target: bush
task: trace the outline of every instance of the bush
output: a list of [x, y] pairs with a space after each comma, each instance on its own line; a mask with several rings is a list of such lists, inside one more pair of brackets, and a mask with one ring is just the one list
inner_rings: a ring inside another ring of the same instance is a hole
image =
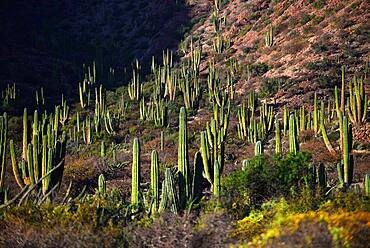
[[223, 203], [227, 209], [229, 209], [234, 216], [244, 216], [250, 211], [259, 207], [265, 200], [275, 197], [291, 195], [292, 192], [297, 193], [303, 192], [306, 188], [308, 168], [308, 162], [310, 159], [310, 155], [306, 153], [298, 153], [297, 155], [289, 154], [285, 159], [281, 156], [275, 156], [272, 161], [262, 156], [258, 156], [251, 160], [250, 164], [244, 171], [240, 170], [233, 172], [228, 176], [224, 178], [222, 182], [223, 190]]

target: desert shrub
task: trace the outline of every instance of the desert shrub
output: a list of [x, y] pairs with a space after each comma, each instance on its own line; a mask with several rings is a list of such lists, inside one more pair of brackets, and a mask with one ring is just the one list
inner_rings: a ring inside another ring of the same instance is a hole
[[278, 180], [279, 191], [284, 194], [288, 194], [292, 190], [297, 189], [301, 186], [305, 186], [304, 184], [307, 179], [307, 173], [308, 163], [310, 159], [310, 154], [301, 152], [303, 153], [297, 153], [296, 155], [292, 154], [288, 154], [287, 158], [283, 158], [280, 156], [274, 156], [274, 164], [276, 168], [276, 176]]
[[291, 85], [292, 82], [286, 77], [280, 77], [278, 78], [266, 78], [262, 80], [261, 88], [260, 89], [260, 93], [262, 98], [271, 96], [271, 95], [275, 94], [279, 90], [290, 85]]
[[316, 53], [321, 53], [329, 50], [328, 49], [328, 48], [326, 44], [322, 43], [316, 43], [312, 45], [312, 50]]
[[259, 237], [254, 240], [253, 244], [265, 247], [352, 247], [361, 247], [370, 241], [370, 228], [367, 223], [370, 221], [370, 214], [367, 212], [345, 212], [331, 213], [323, 211], [315, 212], [311, 211], [306, 213], [301, 213], [286, 215], [276, 215], [270, 227], [263, 233]]
[[252, 64], [250, 68], [252, 72], [252, 74], [257, 76], [261, 76], [267, 72], [268, 71], [272, 69], [272, 66], [266, 63], [260, 63], [256, 64]]
[[269, 165], [264, 157], [255, 157], [250, 163], [249, 167], [245, 171], [239, 170], [233, 172], [227, 177], [223, 179], [222, 183], [226, 206], [231, 210], [232, 214], [239, 216], [244, 216], [247, 212], [261, 204], [267, 198], [272, 196], [272, 192], [274, 181], [272, 169]]
[[307, 185], [308, 162], [310, 159], [310, 155], [306, 153], [299, 153], [295, 155], [290, 153], [286, 158], [279, 156], [275, 156], [271, 161], [261, 155], [252, 159], [248, 167], [244, 171], [238, 170], [231, 173], [223, 179], [222, 183], [224, 195], [222, 201], [225, 207], [235, 216], [245, 216], [248, 212], [261, 206], [263, 202], [274, 197], [285, 196], [289, 196], [293, 197], [297, 196], [301, 197]]
[[304, 25], [310, 21], [314, 18], [314, 16], [308, 15], [304, 15], [301, 20], [300, 22], [302, 26], [303, 25]]

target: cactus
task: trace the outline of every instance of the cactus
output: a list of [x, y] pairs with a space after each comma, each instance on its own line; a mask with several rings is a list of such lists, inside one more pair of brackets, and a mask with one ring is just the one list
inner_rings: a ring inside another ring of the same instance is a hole
[[151, 194], [153, 198], [153, 208], [155, 212], [156, 212], [159, 206], [159, 168], [158, 155], [157, 151], [153, 150], [151, 154], [151, 182], [150, 186], [151, 190]]
[[348, 99], [347, 100], [347, 110], [348, 116], [351, 121], [354, 125], [361, 125], [366, 119], [368, 104], [368, 97], [366, 93], [365, 94], [364, 84], [362, 79], [356, 79], [356, 77], [354, 77], [353, 82], [353, 86], [351, 82], [349, 84], [349, 91], [350, 95]]
[[80, 98], [80, 102], [81, 108], [85, 108], [86, 105], [84, 101], [84, 91], [82, 85], [81, 87], [81, 83], [79, 83], [78, 86], [78, 90]]
[[140, 177], [140, 144], [138, 138], [134, 138], [133, 145], [133, 152], [132, 171], [132, 179], [131, 198], [131, 205], [133, 206], [134, 210], [138, 208], [139, 202], [139, 197]]
[[28, 117], [27, 112], [27, 108], [24, 108], [23, 119], [23, 139], [22, 148], [23, 146], [22, 159], [25, 161], [27, 161], [27, 153], [28, 135], [28, 124], [27, 119]]
[[43, 184], [41, 188], [45, 199], [55, 194], [55, 190], [60, 186], [63, 174], [64, 166], [64, 160], [66, 149], [66, 133], [64, 132], [60, 135], [59, 124], [59, 108], [56, 106], [54, 115], [47, 116], [45, 113], [42, 118], [42, 122], [38, 123], [38, 114], [36, 110], [34, 113], [34, 118], [31, 143], [27, 144], [27, 139], [24, 137], [28, 135], [27, 118], [27, 114], [25, 109], [23, 121], [24, 127], [23, 134], [24, 134], [22, 147], [26, 143], [26, 150], [25, 154], [28, 160], [24, 159], [22, 154], [22, 160], [18, 162], [15, 156], [14, 142], [11, 139], [10, 144], [10, 152], [13, 171], [17, 184], [22, 188], [26, 185], [34, 185], [40, 182]]
[[105, 142], [103, 140], [101, 143], [101, 151], [100, 152], [101, 158], [105, 158], [106, 153], [105, 150], [106, 150], [105, 146]]
[[281, 154], [282, 151], [281, 146], [281, 137], [280, 122], [276, 117], [275, 119], [275, 145], [276, 143], [275, 148], [275, 153], [277, 154]]
[[283, 131], [284, 135], [287, 135], [287, 132], [289, 124], [289, 112], [286, 105], [285, 107], [284, 105], [284, 109], [283, 124]]
[[212, 184], [213, 181], [212, 176], [210, 172], [210, 165], [209, 160], [210, 162], [210, 157], [208, 143], [206, 133], [205, 131], [201, 131], [201, 153], [203, 164], [205, 175], [206, 179]]
[[340, 164], [339, 162], [337, 165], [337, 171], [339, 182], [340, 187], [343, 187], [344, 185], [344, 179], [343, 172], [344, 174], [343, 167], [343, 163], [342, 165], [343, 159]]
[[250, 164], [250, 160], [246, 159], [242, 161], [242, 170], [244, 171], [248, 168]]
[[179, 188], [180, 206], [185, 208], [186, 203], [190, 196], [189, 185], [189, 167], [187, 141], [187, 121], [185, 108], [181, 106], [179, 117], [179, 133], [178, 152], [178, 156]]
[[297, 134], [297, 127], [295, 118], [293, 114], [291, 114], [289, 120], [289, 149], [290, 153], [297, 154], [297, 153], [299, 150], [299, 146]]
[[178, 198], [175, 186], [175, 182], [173, 174], [171, 170], [172, 169], [167, 168], [165, 171], [165, 182], [168, 199], [168, 203], [173, 213], [178, 213], [179, 209], [179, 205]]
[[273, 35], [273, 29], [271, 24], [270, 24], [269, 28], [265, 35], [265, 44], [267, 47], [271, 47], [272, 46], [274, 42]]
[[164, 133], [165, 132], [161, 131], [160, 136], [160, 150], [163, 151], [164, 147]]
[[8, 127], [7, 113], [4, 113], [3, 116], [0, 117], [0, 153], [1, 165], [0, 184], [0, 192], [2, 192], [4, 191], [5, 179], [5, 172], [7, 164], [6, 158], [7, 150]]
[[259, 156], [263, 155], [263, 148], [262, 143], [261, 141], [257, 141], [255, 145], [255, 156]]
[[203, 174], [202, 176], [203, 168], [203, 162], [202, 157], [200, 152], [199, 151], [195, 153], [194, 160], [194, 172], [192, 186], [192, 198], [197, 201], [201, 198], [203, 187], [202, 189], [203, 181]]
[[133, 75], [128, 87], [128, 91], [130, 99], [133, 100], [140, 101], [143, 89], [140, 76], [140, 70], [141, 68], [139, 64], [138, 60], [136, 60], [135, 66], [133, 70]]
[[319, 184], [322, 189], [325, 189], [327, 186], [327, 177], [325, 167], [322, 163], [320, 163], [318, 171], [318, 174]]
[[370, 196], [370, 174], [366, 174], [364, 178], [364, 184], [365, 194], [366, 196]]
[[319, 116], [318, 118], [319, 112], [318, 114], [317, 99], [317, 94], [315, 91], [314, 96], [314, 103], [313, 118], [313, 122], [314, 132], [316, 136], [319, 130], [318, 127], [318, 120]]
[[213, 189], [213, 194], [216, 198], [220, 196], [221, 186], [221, 179], [220, 170], [221, 170], [219, 161], [217, 159], [214, 164], [214, 172]]
[[330, 153], [334, 156], [336, 155], [336, 153], [331, 144], [326, 131], [324, 120], [325, 113], [324, 106], [324, 102], [321, 102], [320, 122], [320, 128], [323, 140], [326, 146]]
[[[335, 104], [337, 115], [338, 120], [339, 124], [340, 136], [340, 146], [342, 152], [343, 150], [343, 116], [344, 112], [341, 109], [339, 105], [339, 103], [338, 90], [336, 86], [335, 88]], [[344, 83], [342, 80], [342, 88], [344, 84]], [[344, 99], [344, 96], [343, 97]]]
[[103, 174], [100, 174], [99, 178], [98, 179], [98, 191], [99, 195], [103, 196], [105, 195], [107, 190], [106, 189], [106, 182], [105, 178]]
[[352, 182], [353, 176], [353, 163], [352, 146], [352, 132], [351, 127], [348, 123], [347, 117], [345, 115], [343, 118], [343, 150], [342, 157], [343, 161], [344, 179], [344, 184], [345, 186], [349, 186]]

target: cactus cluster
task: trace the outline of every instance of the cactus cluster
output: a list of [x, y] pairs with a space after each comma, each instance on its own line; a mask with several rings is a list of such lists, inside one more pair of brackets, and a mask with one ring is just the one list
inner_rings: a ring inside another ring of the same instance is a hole
[[[55, 106], [55, 112], [49, 115], [45, 113], [39, 118], [37, 110], [35, 110], [32, 125], [31, 132], [28, 132], [29, 123], [28, 122], [27, 109], [24, 110], [23, 123], [23, 148], [22, 159], [17, 161], [13, 140], [10, 140], [10, 152], [13, 171], [16, 181], [20, 188], [23, 188], [27, 185], [36, 185], [41, 181], [41, 185], [42, 193], [45, 195], [49, 194], [49, 191], [54, 190], [59, 187], [62, 179], [64, 167], [64, 159], [66, 151], [66, 133], [60, 129], [60, 117], [59, 112], [60, 106]], [[30, 136], [32, 140], [28, 140]], [[48, 173], [52, 171], [54, 173]]]

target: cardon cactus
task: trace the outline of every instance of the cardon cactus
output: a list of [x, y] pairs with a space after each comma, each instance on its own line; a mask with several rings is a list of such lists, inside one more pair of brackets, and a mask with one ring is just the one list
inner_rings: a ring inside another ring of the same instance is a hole
[[297, 134], [297, 127], [295, 118], [293, 114], [291, 114], [289, 120], [289, 149], [290, 153], [297, 154], [297, 153], [299, 150], [299, 146]]
[[348, 123], [348, 119], [345, 115], [343, 118], [343, 150], [342, 157], [343, 161], [344, 179], [344, 183], [347, 187], [348, 186], [352, 183], [353, 175], [353, 166], [352, 143], [352, 131], [351, 127]]
[[221, 175], [220, 170], [221, 170], [219, 161], [217, 160], [216, 159], [214, 166], [214, 173], [213, 194], [216, 198], [220, 196], [221, 186]]
[[166, 168], [164, 181], [162, 183], [162, 192], [161, 199], [158, 212], [160, 213], [164, 211], [165, 209], [170, 208], [171, 211], [176, 214], [179, 210], [179, 206], [177, 193], [176, 190], [174, 177], [172, 172], [170, 168]]
[[140, 144], [138, 138], [134, 138], [133, 144], [133, 148], [132, 175], [132, 179], [131, 198], [131, 204], [135, 210], [138, 207], [139, 203], [139, 196], [140, 176]]
[[151, 195], [153, 199], [153, 210], [156, 212], [159, 206], [159, 169], [158, 152], [155, 150], [153, 150], [151, 154], [151, 182], [150, 187], [151, 191]]
[[179, 119], [179, 131], [178, 154], [178, 164], [179, 188], [180, 206], [184, 208], [190, 196], [189, 185], [189, 166], [188, 155], [187, 132], [187, 123], [186, 112], [183, 106], [180, 110]]
[[281, 146], [281, 137], [280, 122], [276, 117], [275, 119], [275, 145], [276, 143], [275, 148], [275, 153], [277, 154], [281, 154], [282, 151]]
[[6, 164], [7, 166], [6, 160], [7, 144], [8, 128], [7, 113], [4, 113], [3, 116], [0, 117], [0, 153], [1, 165], [0, 184], [0, 192], [3, 192], [4, 190], [5, 174]]
[[365, 194], [366, 196], [370, 196], [370, 174], [366, 174], [364, 178], [364, 184]]
[[195, 153], [194, 160], [194, 172], [192, 186], [192, 198], [197, 201], [197, 200], [201, 199], [203, 187], [202, 189], [203, 181], [203, 174], [202, 176], [203, 168], [203, 162], [202, 157], [200, 152], [199, 151]]
[[[38, 118], [37, 111], [35, 111], [34, 118], [31, 143], [27, 144], [27, 149], [25, 154], [27, 158], [27, 161], [23, 159], [18, 163], [15, 154], [14, 144], [12, 140], [10, 142], [10, 152], [13, 171], [17, 184], [22, 188], [26, 185], [34, 185], [41, 182], [42, 186], [41, 189], [45, 197], [49, 198], [51, 192], [60, 187], [64, 169], [64, 160], [66, 149], [66, 134], [64, 131], [61, 135], [58, 128], [59, 122], [59, 113], [57, 107], [54, 115], [47, 116], [45, 113], [42, 118], [42, 122], [38, 123]], [[27, 135], [27, 125], [24, 125], [24, 135]], [[26, 118], [24, 118], [24, 124], [28, 124]], [[27, 139], [23, 136], [23, 142]]]

